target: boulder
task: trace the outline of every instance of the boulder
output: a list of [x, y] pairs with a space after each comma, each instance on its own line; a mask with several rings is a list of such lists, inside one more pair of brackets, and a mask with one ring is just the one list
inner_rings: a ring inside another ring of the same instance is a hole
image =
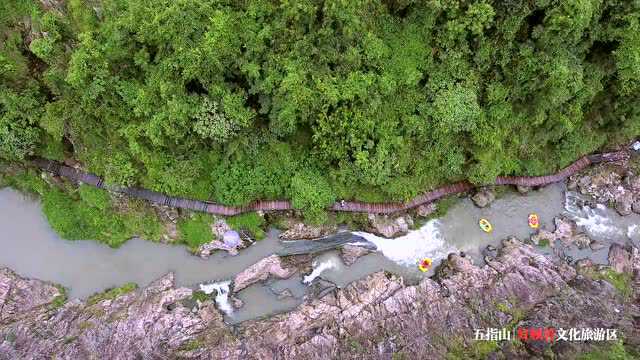
[[556, 236], [552, 232], [542, 229], [535, 233], [537, 234], [532, 235], [530, 239], [532, 243], [539, 246], [541, 241], [545, 240], [550, 244], [548, 245], [553, 246]]
[[434, 203], [430, 203], [428, 204], [421, 205], [417, 208], [416, 212], [418, 216], [423, 217], [427, 217], [433, 213], [437, 210], [437, 205]]
[[624, 179], [624, 183], [625, 187], [635, 192], [640, 192], [640, 176], [632, 174], [628, 174]]
[[636, 213], [636, 214], [640, 214], [640, 197], [633, 202], [632, 207], [632, 211]]
[[615, 210], [622, 216], [626, 216], [632, 214], [633, 198], [633, 194], [630, 192], [622, 192], [616, 197], [615, 204]]
[[286, 288], [288, 289], [285, 289], [279, 293], [278, 292], [277, 299], [279, 300], [283, 300], [294, 297], [290, 289]]
[[633, 272], [632, 253], [619, 244], [615, 243], [610, 246], [608, 257], [609, 264], [612, 269], [618, 273], [629, 272]]
[[208, 259], [209, 257], [214, 251], [219, 250], [227, 251], [231, 256], [235, 256], [239, 253], [237, 247], [231, 246], [226, 245], [223, 241], [213, 240], [212, 242], [201, 245], [198, 249], [196, 253], [199, 256], [204, 259]]
[[481, 208], [483, 208], [491, 204], [495, 199], [495, 194], [492, 190], [486, 189], [481, 189], [481, 190], [475, 193], [471, 198], [475, 205]]
[[370, 253], [368, 249], [358, 246], [347, 244], [342, 247], [341, 252], [341, 257], [345, 265], [350, 266], [356, 262], [358, 258], [359, 258]]
[[280, 238], [284, 240], [314, 239], [326, 236], [333, 230], [332, 228], [323, 226], [311, 226], [300, 222], [292, 225], [287, 230], [280, 234]]
[[521, 194], [526, 194], [532, 190], [532, 187], [528, 186], [521, 185], [517, 185], [516, 187], [517, 191]]
[[591, 246], [592, 240], [585, 234], [583, 232], [572, 237], [572, 242], [580, 249], [585, 249]]
[[223, 237], [223, 242], [227, 247], [231, 248], [235, 248], [239, 247], [242, 243], [239, 233], [233, 230], [229, 230], [224, 233], [222, 239]]
[[225, 233], [231, 230], [230, 226], [228, 225], [224, 219], [219, 219], [211, 225], [211, 229], [214, 237], [218, 239], [223, 239]]
[[237, 292], [257, 282], [266, 280], [271, 276], [281, 279], [286, 279], [293, 275], [297, 270], [293, 268], [285, 268], [283, 265], [280, 257], [276, 255], [272, 255], [266, 258], [265, 258], [254, 264], [237, 275], [234, 280], [234, 291]]
[[597, 251], [603, 249], [606, 245], [599, 241], [595, 240], [593, 240], [589, 245], [592, 251]]
[[371, 231], [379, 235], [389, 238], [400, 236], [406, 234], [411, 226], [413, 225], [413, 219], [408, 215], [400, 216], [394, 219], [384, 216], [369, 214], [368, 219], [371, 227]]

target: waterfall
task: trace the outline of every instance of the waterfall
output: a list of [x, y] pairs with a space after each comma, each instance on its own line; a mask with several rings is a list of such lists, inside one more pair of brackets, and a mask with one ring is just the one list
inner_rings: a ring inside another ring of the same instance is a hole
[[227, 315], [231, 315], [233, 312], [233, 306], [229, 303], [230, 281], [224, 281], [216, 283], [208, 284], [200, 284], [200, 290], [207, 294], [212, 294], [215, 290], [216, 294], [215, 301], [219, 309]]

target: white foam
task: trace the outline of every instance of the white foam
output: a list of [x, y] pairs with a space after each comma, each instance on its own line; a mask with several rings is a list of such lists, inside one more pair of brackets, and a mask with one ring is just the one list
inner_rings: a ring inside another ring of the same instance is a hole
[[408, 266], [413, 266], [423, 258], [428, 257], [437, 260], [445, 258], [448, 253], [456, 251], [456, 249], [445, 243], [444, 239], [439, 229], [440, 223], [436, 218], [427, 222], [424, 226], [417, 230], [409, 231], [407, 235], [392, 239], [380, 237], [369, 233], [361, 232], [353, 233], [362, 237], [376, 245], [378, 251], [382, 252], [384, 256], [400, 264]]
[[303, 283], [308, 284], [312, 284], [310, 283], [324, 272], [324, 271], [338, 267], [336, 260], [332, 258], [330, 258], [325, 261], [318, 264], [315, 260], [313, 263], [313, 271], [308, 275], [303, 278]]
[[634, 224], [629, 226], [628, 227], [627, 232], [627, 236], [631, 239], [633, 239], [635, 235], [640, 235], [640, 233], [638, 225]]
[[215, 300], [218, 308], [226, 314], [230, 316], [233, 312], [233, 308], [229, 301], [229, 294], [230, 290], [229, 286], [231, 282], [229, 281], [220, 282], [209, 284], [200, 284], [200, 290], [207, 294], [212, 294], [215, 290], [216, 294]]
[[596, 210], [587, 206], [579, 206], [578, 203], [579, 198], [577, 194], [573, 193], [567, 192], [565, 199], [565, 208], [568, 214], [576, 223], [576, 225], [584, 229], [590, 234], [598, 236], [619, 236], [624, 235], [622, 231], [606, 213], [606, 206], [597, 203]]

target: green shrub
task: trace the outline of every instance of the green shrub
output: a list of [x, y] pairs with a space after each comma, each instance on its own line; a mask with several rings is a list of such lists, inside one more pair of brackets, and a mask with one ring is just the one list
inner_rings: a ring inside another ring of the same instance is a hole
[[118, 247], [134, 236], [140, 236], [146, 239], [159, 239], [162, 231], [162, 226], [156, 215], [149, 210], [142, 207], [130, 206], [126, 213], [121, 213], [114, 209], [107, 194], [103, 190], [81, 187], [79, 193], [79, 198], [75, 198], [72, 194], [66, 193], [59, 189], [53, 188], [47, 189], [42, 196], [43, 211], [53, 229], [63, 238], [69, 240], [97, 240], [113, 247]]
[[209, 242], [213, 240], [213, 235], [211, 230], [212, 218], [210, 215], [197, 213], [198, 214], [192, 214], [189, 218], [181, 219], [178, 223], [178, 229], [181, 241], [191, 248], [196, 249], [201, 245]]
[[53, 309], [57, 309], [61, 307], [65, 304], [68, 299], [67, 292], [66, 288], [63, 287], [59, 285], [56, 285], [56, 288], [59, 290], [60, 294], [55, 297], [54, 298], [49, 306]]
[[227, 218], [226, 220], [229, 226], [234, 230], [239, 231], [244, 230], [250, 232], [255, 239], [260, 240], [262, 239], [267, 235], [263, 229], [265, 222], [264, 218], [260, 216], [255, 212], [251, 212]]
[[610, 345], [608, 344], [600, 347], [592, 351], [586, 353], [580, 354], [577, 357], [578, 360], [598, 360], [602, 359], [615, 360], [627, 360], [638, 359], [639, 354], [636, 352], [629, 352], [625, 347], [622, 340], [619, 340], [614, 343]]
[[92, 295], [87, 300], [87, 305], [91, 306], [105, 300], [113, 300], [122, 295], [135, 291], [138, 287], [138, 285], [134, 283], [127, 283], [122, 286], [106, 290], [106, 291]]
[[326, 179], [318, 173], [313, 171], [304, 171], [296, 174], [291, 181], [291, 192], [292, 204], [294, 208], [303, 210], [305, 219], [312, 223], [322, 223], [327, 220], [326, 207], [335, 202], [335, 195]]
[[631, 274], [627, 273], [618, 273], [613, 270], [608, 268], [608, 269], [602, 271], [595, 274], [595, 278], [601, 279], [606, 281], [610, 283], [626, 298], [630, 298], [633, 293], [632, 283], [633, 279]]

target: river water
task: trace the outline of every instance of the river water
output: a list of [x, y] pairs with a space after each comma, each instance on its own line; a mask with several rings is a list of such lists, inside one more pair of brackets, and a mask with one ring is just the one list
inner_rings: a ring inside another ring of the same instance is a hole
[[[497, 246], [501, 240], [512, 234], [523, 239], [534, 233], [527, 225], [527, 215], [533, 211], [539, 215], [542, 228], [554, 229], [553, 218], [563, 213], [574, 219], [593, 238], [607, 242], [640, 241], [640, 219], [636, 214], [623, 218], [612, 211], [601, 206], [592, 209], [578, 204], [576, 194], [566, 194], [563, 185], [554, 185], [526, 194], [506, 193], [487, 208], [481, 209], [474, 206], [469, 199], [462, 199], [441, 218], [429, 221], [419, 229], [397, 239], [386, 239], [367, 233], [356, 233], [376, 245], [379, 251], [363, 257], [350, 267], [343, 264], [337, 251], [328, 251], [316, 256], [313, 263], [313, 272], [309, 274], [298, 274], [287, 280], [271, 280], [263, 284], [254, 284], [235, 295], [244, 302], [243, 308], [228, 313], [227, 320], [232, 323], [288, 310], [302, 303], [314, 278], [320, 277], [342, 287], [373, 272], [385, 270], [403, 277], [408, 284], [433, 273], [422, 274], [415, 265], [424, 257], [433, 258], [436, 266], [450, 252], [463, 251], [470, 255], [477, 264], [482, 262], [481, 250], [490, 244]], [[60, 239], [49, 226], [41, 211], [39, 203], [11, 189], [0, 189], [0, 266], [6, 266], [25, 276], [55, 282], [68, 288], [71, 297], [85, 297], [108, 288], [131, 282], [144, 286], [170, 271], [175, 272], [177, 285], [197, 287], [201, 284], [219, 283], [211, 291], [221, 291], [236, 274], [263, 258], [282, 250], [277, 230], [271, 230], [266, 238], [243, 250], [235, 257], [219, 252], [205, 260], [190, 255], [185, 247], [159, 244], [134, 238], [116, 250], [93, 241], [68, 241]], [[494, 230], [490, 235], [479, 230], [477, 223], [480, 218], [486, 218], [493, 224]], [[218, 293], [219, 307], [229, 310], [225, 294]], [[591, 254], [575, 249], [567, 250], [576, 259]], [[606, 248], [594, 255], [598, 262], [606, 262]], [[279, 297], [285, 289], [293, 296]]]

